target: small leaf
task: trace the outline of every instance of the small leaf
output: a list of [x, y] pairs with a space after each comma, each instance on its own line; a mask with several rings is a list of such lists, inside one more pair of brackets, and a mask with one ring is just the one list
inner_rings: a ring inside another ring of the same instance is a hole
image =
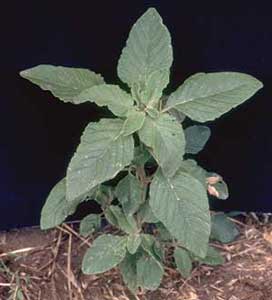
[[207, 186], [207, 182], [206, 178], [207, 174], [207, 171], [198, 165], [196, 161], [191, 159], [186, 159], [188, 160], [184, 160], [181, 165], [180, 170], [191, 175], [192, 176], [200, 182], [202, 183], [206, 190]]
[[76, 151], [69, 165], [67, 175], [67, 201], [73, 201], [96, 186], [115, 177], [125, 166], [129, 165], [133, 158], [134, 144], [133, 137], [129, 136], [125, 137], [120, 134], [124, 123], [118, 119], [102, 119], [97, 123], [90, 123], [86, 128], [81, 138], [81, 142]]
[[143, 250], [155, 259], [159, 261], [162, 261], [163, 259], [164, 253], [163, 249], [160, 244], [153, 235], [149, 234], [141, 234], [142, 239], [142, 243], [141, 245]]
[[109, 204], [111, 203], [114, 198], [114, 192], [112, 187], [107, 185], [100, 184], [97, 188], [96, 191], [93, 196], [95, 201], [99, 204], [104, 208], [105, 207]]
[[148, 116], [146, 118], [143, 126], [138, 133], [141, 140], [145, 145], [151, 148], [153, 156], [161, 167], [164, 173], [168, 177], [173, 176], [180, 166], [182, 162], [183, 157], [185, 150], [185, 139], [183, 130], [181, 125], [174, 118], [167, 114], [161, 114], [158, 119], [153, 119]]
[[186, 128], [184, 132], [185, 134], [186, 145], [185, 152], [188, 153], [192, 154], [196, 154], [202, 150], [207, 142], [209, 138], [211, 133], [209, 128], [205, 126], [198, 126], [197, 125]]
[[126, 254], [126, 237], [114, 236], [109, 234], [105, 234], [95, 239], [92, 245], [86, 252], [84, 256], [82, 266], [82, 270], [84, 274], [95, 274], [102, 273], [118, 265], [124, 258]]
[[180, 123], [181, 123], [185, 120], [186, 116], [186, 115], [177, 110], [173, 108], [169, 110], [169, 114], [176, 118], [176, 120]]
[[218, 198], [218, 199], [225, 200], [229, 197], [229, 194], [227, 184], [226, 184], [221, 176], [215, 173], [207, 173], [208, 191], [209, 194]]
[[211, 230], [211, 234], [210, 239], [219, 241], [222, 243], [229, 243], [235, 240], [235, 239], [239, 234], [239, 232], [237, 228], [233, 222], [224, 214], [216, 214], [211, 217], [211, 225], [212, 223]]
[[160, 113], [157, 109], [151, 107], [147, 107], [145, 110], [148, 115], [152, 118], [155, 119], [159, 117]]
[[86, 69], [64, 67], [48, 65], [40, 65], [20, 72], [20, 75], [24, 78], [39, 86], [44, 90], [48, 90], [52, 92], [52, 94], [65, 102], [71, 102], [77, 104], [75, 97], [79, 95], [84, 90], [94, 86], [103, 84], [104, 82], [102, 76]]
[[149, 8], [137, 21], [133, 26], [129, 35], [126, 46], [123, 50], [118, 63], [118, 75], [120, 79], [131, 87], [136, 85], [136, 89], [140, 90], [142, 100], [149, 101], [155, 101], [159, 99], [162, 91], [168, 83], [169, 79], [169, 70], [172, 64], [173, 58], [170, 35], [167, 29], [163, 24], [160, 16], [154, 8]]
[[176, 263], [177, 268], [181, 274], [184, 278], [188, 278], [191, 274], [193, 266], [191, 258], [187, 250], [180, 248], [176, 248], [174, 252], [175, 263]]
[[206, 257], [203, 259], [199, 259], [199, 261], [200, 263], [209, 265], [213, 266], [220, 265], [224, 264], [225, 261], [223, 256], [220, 253], [220, 252], [213, 247], [210, 247], [209, 245]]
[[156, 223], [156, 228], [158, 232], [158, 239], [164, 242], [167, 241], [173, 240], [173, 237], [163, 224], [161, 222], [157, 222], [159, 223]]
[[154, 177], [150, 187], [150, 205], [154, 214], [165, 226], [172, 235], [181, 242], [181, 245], [198, 256], [205, 257], [207, 249], [210, 232], [210, 215], [207, 194], [204, 186], [196, 179], [189, 174], [179, 171], [171, 178], [165, 177], [159, 169]]
[[154, 290], [158, 288], [161, 282], [163, 276], [164, 270], [161, 264], [155, 259], [151, 256], [144, 254], [138, 259], [137, 264], [137, 281], [139, 285], [143, 288], [147, 289]]
[[100, 215], [96, 214], [90, 214], [85, 217], [84, 217], [80, 223], [80, 235], [86, 237], [92, 233], [97, 229], [101, 227], [101, 219]]
[[138, 146], [134, 148], [134, 158], [132, 163], [138, 165], [142, 166], [152, 158], [149, 152], [144, 145], [142, 148], [141, 146]]
[[145, 118], [145, 113], [141, 111], [138, 111], [133, 109], [128, 112], [127, 118], [124, 123], [124, 125], [122, 131], [123, 135], [126, 136], [132, 134], [137, 131], [143, 126]]
[[160, 221], [155, 217], [155, 216], [149, 204], [149, 201], [145, 201], [145, 203], [140, 207], [137, 215], [141, 218], [142, 222], [149, 223], [156, 223]]
[[217, 73], [199, 73], [190, 77], [173, 93], [169, 97], [166, 105], [167, 109], [174, 108], [185, 114], [193, 120], [200, 122], [204, 122], [216, 119], [233, 108], [237, 106], [251, 97], [263, 86], [261, 82], [249, 75], [241, 73], [231, 72], [219, 72]]
[[99, 106], [106, 106], [117, 116], [126, 116], [127, 112], [132, 109], [134, 103], [133, 100], [129, 94], [116, 85], [104, 84], [96, 86], [86, 89], [75, 98], [76, 103], [81, 103], [89, 101], [90, 102], [95, 102]]
[[116, 187], [115, 193], [118, 199], [121, 204], [126, 215], [132, 215], [138, 210], [140, 205], [142, 204], [145, 199], [145, 190], [138, 179], [134, 176], [129, 174], [119, 181], [118, 185]]
[[137, 232], [136, 234], [130, 234], [127, 239], [127, 248], [130, 254], [135, 254], [139, 247], [141, 243], [141, 234], [140, 236]]
[[124, 282], [127, 286], [132, 292], [133, 293], [135, 293], [138, 287], [137, 278], [137, 268], [136, 270], [137, 255], [131, 255], [127, 253], [126, 257], [124, 259], [119, 266], [122, 276]]

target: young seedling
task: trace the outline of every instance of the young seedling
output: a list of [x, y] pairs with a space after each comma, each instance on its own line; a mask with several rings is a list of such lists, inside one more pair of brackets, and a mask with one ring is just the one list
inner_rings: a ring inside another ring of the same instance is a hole
[[[93, 102], [99, 106], [106, 106], [116, 117], [103, 119], [96, 123], [91, 122], [84, 130], [80, 143], [68, 166], [66, 177], [59, 182], [51, 191], [43, 208], [41, 218], [41, 229], [47, 229], [58, 225], [74, 212], [82, 201], [95, 200], [100, 204], [103, 212], [101, 215], [90, 215], [83, 220], [80, 229], [84, 237], [100, 227], [102, 217], [121, 230], [119, 235], [101, 234], [87, 251], [83, 260], [82, 269], [85, 274], [95, 274], [104, 272], [119, 265], [125, 284], [135, 293], [139, 287], [146, 289], [156, 289], [160, 284], [164, 271], [163, 267], [165, 244], [171, 242], [174, 248], [174, 257], [177, 267], [184, 276], [189, 276], [194, 261], [214, 265], [222, 263], [223, 259], [216, 250], [208, 245], [212, 227], [212, 238], [220, 237], [220, 228], [229, 228], [232, 232], [229, 238], [236, 236], [237, 232], [223, 215], [211, 218], [208, 201], [208, 194], [225, 200], [228, 196], [227, 186], [220, 175], [208, 172], [199, 166], [193, 158], [205, 145], [210, 135], [210, 130], [207, 126], [197, 125], [185, 128], [182, 123], [186, 117], [201, 123], [214, 120], [251, 97], [262, 87], [262, 83], [250, 75], [233, 72], [199, 73], [190, 77], [170, 95], [164, 95], [163, 91], [168, 85], [173, 56], [170, 35], [159, 14], [154, 8], [150, 8], [137, 21], [132, 28], [125, 47], [118, 62], [117, 72], [119, 77], [128, 87], [128, 92], [115, 85], [106, 83], [101, 75], [85, 69], [40, 65], [21, 72], [21, 76], [49, 91], [60, 100], [78, 105], [87, 102]], [[107, 182], [118, 175], [120, 180], [114, 188]]]

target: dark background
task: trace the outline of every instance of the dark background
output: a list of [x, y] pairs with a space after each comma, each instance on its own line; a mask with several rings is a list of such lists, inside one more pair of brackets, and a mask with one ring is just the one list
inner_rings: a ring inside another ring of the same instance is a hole
[[[271, 122], [272, 106], [271, 102], [272, 86], [272, 21], [271, 16], [258, 15], [256, 7], [235, 5], [236, 16], [204, 15], [204, 10], [197, 15], [194, 7], [178, 7], [179, 1], [119, 1], [82, 2], [42, 1], [15, 1], [1, 11], [0, 79], [1, 95], [0, 126], [1, 130], [0, 149], [0, 229], [36, 224], [39, 222], [39, 213], [47, 194], [56, 181], [64, 176], [66, 167], [79, 139], [81, 132], [88, 122], [96, 120], [104, 113], [91, 104], [75, 106], [56, 100], [49, 92], [45, 92], [18, 76], [18, 71], [40, 64], [49, 64], [88, 68], [103, 75], [108, 83], [116, 83], [116, 69], [118, 58], [126, 40], [129, 30], [138, 17], [143, 14], [148, 7], [153, 6], [157, 8], [172, 35], [174, 51], [174, 64], [172, 68], [172, 89], [178, 87], [186, 77], [196, 72], [227, 71], [236, 71], [248, 73], [263, 81], [265, 87], [257, 95], [240, 107], [216, 121], [208, 124], [212, 130], [212, 136], [205, 149], [198, 157], [200, 164], [208, 169], [222, 174], [229, 185], [231, 197], [226, 201], [216, 201], [215, 205], [218, 209], [272, 211], [271, 191], [272, 151]], [[207, 6], [206, 11], [211, 12]]]

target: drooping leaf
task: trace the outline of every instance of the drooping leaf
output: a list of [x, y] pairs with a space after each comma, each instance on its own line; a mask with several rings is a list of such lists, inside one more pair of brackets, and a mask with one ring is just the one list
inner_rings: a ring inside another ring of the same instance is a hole
[[224, 214], [219, 214], [213, 215], [211, 218], [211, 234], [210, 239], [219, 241], [222, 243], [229, 243], [235, 240], [235, 239], [239, 234], [239, 232], [237, 228], [233, 222]]
[[135, 293], [138, 287], [137, 278], [137, 271], [136, 267], [137, 259], [137, 255], [130, 255], [128, 252], [127, 254], [123, 261], [119, 265], [122, 276], [124, 282], [127, 286], [132, 292], [133, 293]]
[[122, 131], [124, 136], [126, 136], [132, 134], [137, 131], [143, 126], [145, 118], [145, 113], [141, 111], [138, 111], [133, 109], [129, 111], [127, 115], [127, 119], [125, 120], [124, 125]]
[[89, 214], [81, 220], [80, 225], [80, 234], [85, 237], [89, 235], [95, 231], [97, 229], [101, 227], [101, 219], [100, 215], [96, 214]]
[[71, 102], [76, 104], [75, 97], [79, 95], [84, 90], [94, 86], [103, 84], [104, 81], [102, 76], [86, 69], [74, 68], [57, 66], [47, 65], [40, 65], [20, 72], [20, 75], [24, 78], [39, 86], [44, 90], [52, 91], [52, 94], [65, 102]]
[[137, 232], [137, 225], [135, 220], [133, 216], [131, 215], [125, 215], [119, 206], [114, 205], [110, 205], [105, 212], [105, 216], [108, 221], [113, 225], [119, 227], [125, 232], [129, 234], [133, 234]]
[[211, 133], [209, 127], [205, 126], [199, 126], [195, 125], [189, 127], [185, 129], [184, 133], [185, 133], [186, 146], [185, 151], [186, 153], [195, 154], [196, 154], [202, 150], [207, 142], [209, 138]]
[[126, 237], [110, 235], [111, 234], [105, 234], [101, 236], [94, 240], [94, 241], [90, 248], [86, 252], [83, 259], [82, 266], [82, 270], [84, 274], [95, 274], [102, 273], [118, 265], [124, 258], [126, 254]]
[[182, 162], [183, 157], [185, 150], [185, 139], [183, 130], [181, 125], [174, 118], [167, 114], [161, 114], [157, 119], [153, 119], [148, 116], [146, 118], [143, 127], [139, 131], [139, 136], [141, 140], [144, 144], [152, 149], [152, 153], [157, 162], [161, 167], [164, 173], [168, 177], [173, 176], [180, 166]]
[[126, 176], [121, 180], [119, 182], [116, 188], [115, 192], [117, 197], [123, 208], [124, 212], [128, 215], [132, 215], [138, 210], [140, 205], [144, 202], [145, 198], [145, 190], [141, 183], [135, 176], [129, 174]]
[[135, 254], [139, 247], [141, 243], [142, 239], [141, 240], [141, 235], [140, 235], [137, 233], [133, 234], [130, 234], [127, 239], [127, 249], [130, 254]]
[[204, 122], [216, 119], [233, 108], [237, 106], [251, 97], [263, 86], [261, 82], [249, 75], [235, 72], [219, 72], [217, 73], [199, 73], [190, 77], [173, 93], [169, 96], [166, 107], [169, 109], [174, 108], [180, 111], [195, 121]]
[[206, 257], [202, 259], [199, 259], [199, 261], [200, 263], [209, 265], [213, 266], [220, 265], [224, 264], [225, 261], [223, 256], [222, 256], [218, 250], [213, 247], [209, 246], [208, 248]]
[[171, 178], [166, 178], [159, 169], [155, 175], [150, 187], [150, 205], [155, 215], [165, 226], [172, 235], [180, 241], [183, 247], [184, 247], [198, 256], [205, 257], [210, 233], [210, 217], [207, 194], [204, 186], [196, 179], [189, 174], [181, 171], [179, 171]]
[[104, 182], [116, 176], [116, 174], [132, 161], [134, 144], [133, 137], [129, 136], [125, 137], [120, 134], [123, 124], [122, 120], [114, 119], [102, 119], [97, 123], [90, 123], [86, 128], [81, 138], [81, 142], [69, 165], [67, 175], [67, 197], [68, 201], [72, 201], [99, 184]]
[[181, 274], [184, 278], [188, 278], [191, 274], [193, 266], [191, 257], [190, 256], [187, 250], [177, 247], [174, 252], [174, 257], [177, 268]]
[[143, 254], [137, 261], [137, 281], [140, 287], [145, 288], [145, 289], [154, 290], [158, 288], [161, 282], [164, 271], [162, 266], [159, 261], [158, 261], [152, 257], [154, 256], [150, 256], [147, 254]]
[[222, 200], [226, 200], [229, 196], [228, 188], [227, 185], [221, 176], [215, 173], [208, 172], [207, 175], [208, 191], [209, 194]]
[[93, 196], [94, 200], [99, 204], [100, 204], [102, 208], [106, 207], [108, 205], [113, 201], [114, 197], [114, 191], [112, 187], [107, 185], [100, 184], [97, 188]]
[[172, 64], [173, 57], [171, 43], [171, 38], [167, 28], [163, 25], [161, 17], [154, 8], [149, 8], [138, 20], [133, 26], [129, 35], [126, 46], [123, 50], [118, 63], [118, 75], [121, 80], [137, 90], [137, 94], [141, 94], [142, 101], [155, 101], [160, 98], [161, 93], [168, 83], [169, 79], [169, 70]]
[[117, 116], [125, 116], [128, 112], [133, 106], [133, 100], [131, 96], [126, 92], [116, 85], [105, 84], [101, 84], [90, 88], [83, 91], [75, 98], [76, 103], [81, 103], [89, 101], [90, 102], [95, 102], [99, 106], [106, 106]]
[[79, 203], [83, 201], [86, 198], [79, 198], [75, 201], [71, 203], [66, 200], [66, 179], [64, 178], [55, 185], [49, 194], [44, 205], [42, 210], [41, 215], [40, 225], [43, 230], [49, 229], [55, 227], [59, 225], [70, 215], [74, 213]]

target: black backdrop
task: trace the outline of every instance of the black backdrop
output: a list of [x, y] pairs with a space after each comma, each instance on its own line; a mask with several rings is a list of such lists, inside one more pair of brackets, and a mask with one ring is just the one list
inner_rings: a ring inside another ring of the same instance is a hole
[[[272, 162], [271, 154], [272, 142], [270, 131], [270, 124], [272, 108], [271, 100], [272, 72], [272, 16], [258, 16], [254, 6], [247, 9], [242, 16], [205, 16], [195, 14], [193, 6], [189, 9], [179, 8], [176, 1], [111, 1], [96, 3], [90, 0], [87, 5], [82, 1], [70, 3], [43, 1], [16, 1], [2, 11], [0, 56], [1, 68], [0, 73], [1, 95], [0, 125], [1, 130], [0, 159], [0, 228], [9, 228], [34, 224], [38, 223], [40, 210], [46, 196], [50, 189], [65, 173], [65, 169], [78, 142], [81, 132], [89, 121], [97, 120], [103, 113], [93, 105], [87, 104], [76, 106], [61, 103], [48, 93], [20, 78], [17, 73], [23, 69], [42, 63], [67, 66], [84, 67], [103, 74], [108, 82], [116, 82], [116, 64], [131, 26], [140, 15], [150, 6], [156, 7], [163, 18], [171, 33], [174, 47], [174, 64], [172, 68], [172, 88], [176, 88], [188, 76], [196, 72], [227, 71], [238, 71], [248, 73], [263, 81], [265, 87], [247, 103], [213, 123], [208, 123], [212, 131], [212, 136], [206, 148], [198, 157], [199, 161], [204, 167], [222, 174], [229, 185], [231, 195], [228, 201], [218, 201], [214, 204], [218, 209], [272, 211], [272, 205], [270, 189]], [[242, 7], [236, 6], [236, 12], [242, 11]]]

